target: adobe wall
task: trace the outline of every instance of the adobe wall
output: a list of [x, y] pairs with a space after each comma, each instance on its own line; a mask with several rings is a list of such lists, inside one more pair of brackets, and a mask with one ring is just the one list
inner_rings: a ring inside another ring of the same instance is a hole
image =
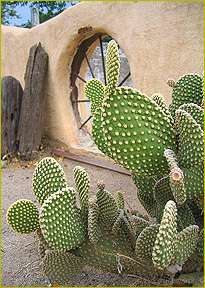
[[[45, 135], [57, 143], [60, 143], [71, 152], [87, 155], [91, 152], [98, 152], [91, 148], [92, 144], [88, 136], [82, 136], [77, 127], [70, 99], [71, 88], [70, 83], [70, 71], [73, 58], [81, 42], [96, 33], [102, 32], [112, 36], [118, 43], [127, 57], [131, 71], [133, 86], [150, 96], [155, 92], [159, 92], [163, 94], [168, 104], [170, 103], [171, 91], [166, 82], [170, 77], [176, 80], [185, 73], [202, 73], [204, 65], [203, 61], [204, 51], [203, 35], [204, 36], [203, 2], [155, 1], [86, 1], [69, 8], [59, 15], [52, 19], [31, 29], [2, 26], [1, 39], [1, 76], [11, 75], [18, 79], [24, 88], [24, 75], [30, 47], [40, 41], [49, 56], [49, 65], [46, 83], [45, 122], [44, 129]], [[92, 31], [82, 34], [78, 33], [79, 29], [84, 27], [92, 27]]]

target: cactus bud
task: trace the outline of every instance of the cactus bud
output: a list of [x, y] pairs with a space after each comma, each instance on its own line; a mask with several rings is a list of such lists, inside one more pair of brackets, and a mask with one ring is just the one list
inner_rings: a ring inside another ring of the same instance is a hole
[[105, 189], [105, 185], [103, 181], [103, 180], [99, 181], [98, 180], [97, 187], [101, 190]]
[[167, 84], [171, 87], [175, 87], [176, 83], [174, 79], [169, 78], [167, 81]]

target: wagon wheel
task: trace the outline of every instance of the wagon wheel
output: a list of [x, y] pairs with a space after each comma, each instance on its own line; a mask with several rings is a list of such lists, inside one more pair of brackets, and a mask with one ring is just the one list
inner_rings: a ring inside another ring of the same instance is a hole
[[[72, 85], [71, 100], [72, 104], [74, 113], [75, 115], [78, 128], [80, 130], [87, 133], [87, 130], [85, 126], [87, 122], [91, 120], [92, 119], [92, 115], [88, 116], [88, 118], [84, 121], [82, 121], [78, 105], [82, 104], [80, 103], [91, 102], [87, 99], [81, 100], [78, 97], [78, 88], [76, 84], [77, 79], [79, 79], [83, 82], [86, 83], [86, 77], [82, 78], [79, 74], [80, 74], [80, 71], [83, 61], [86, 61], [88, 71], [89, 71], [90, 75], [90, 79], [95, 78], [100, 80], [105, 83], [104, 84], [106, 87], [106, 81], [105, 60], [105, 56], [103, 50], [103, 44], [104, 40], [103, 39], [106, 35], [107, 34], [100, 33], [96, 33], [91, 37], [83, 41], [79, 47], [73, 61], [71, 69], [71, 87]], [[91, 63], [92, 59], [89, 60], [87, 54], [89, 48], [98, 40], [99, 40], [100, 52], [101, 55], [102, 75], [101, 79], [95, 75], [95, 68], [93, 64]], [[118, 86], [122, 86], [125, 82], [131, 75], [130, 71], [127, 72], [125, 76], [121, 77], [122, 78]], [[112, 39], [109, 35], [108, 37]], [[118, 47], [119, 49], [119, 44]]]

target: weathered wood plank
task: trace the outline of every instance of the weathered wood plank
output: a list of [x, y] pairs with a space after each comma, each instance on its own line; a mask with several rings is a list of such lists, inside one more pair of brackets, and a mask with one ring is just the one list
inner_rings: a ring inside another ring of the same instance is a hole
[[33, 152], [39, 149], [40, 144], [43, 130], [43, 112], [44, 94], [45, 78], [47, 73], [48, 61], [48, 56], [42, 47], [40, 43], [31, 47], [29, 56], [26, 68], [25, 77], [25, 88], [24, 90], [22, 104], [18, 129], [17, 139], [19, 142], [19, 151], [24, 158], [28, 160], [30, 159]]
[[17, 132], [19, 120], [21, 105], [23, 93], [23, 90], [19, 81], [15, 78], [11, 76], [1, 77], [1, 156], [11, 153], [15, 153], [18, 149], [17, 140]]
[[62, 156], [69, 159], [84, 163], [92, 165], [106, 169], [124, 174], [129, 175], [130, 177], [131, 173], [127, 170], [126, 170], [118, 164], [114, 164], [110, 162], [96, 159], [88, 157], [77, 155], [67, 152], [56, 149], [54, 149], [50, 152], [53, 154], [60, 156]]

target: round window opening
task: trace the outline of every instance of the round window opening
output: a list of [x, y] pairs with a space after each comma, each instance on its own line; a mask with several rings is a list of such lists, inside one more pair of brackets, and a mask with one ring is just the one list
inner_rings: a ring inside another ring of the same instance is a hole
[[[101, 81], [106, 86], [106, 80], [105, 63], [107, 47], [109, 41], [113, 39], [112, 37], [102, 33], [96, 33], [91, 37], [83, 41], [78, 48], [77, 52], [74, 58], [71, 69], [71, 88], [72, 86], [71, 99], [72, 105], [76, 121], [76, 124], [79, 130], [84, 136], [90, 134], [91, 136], [91, 130], [92, 116], [90, 112], [90, 102], [85, 95], [84, 90], [85, 83], [90, 79], [95, 78]], [[118, 86], [123, 86], [121, 85], [132, 87], [132, 83], [129, 65], [126, 57], [118, 44], [120, 59], [120, 75], [119, 77]]]

